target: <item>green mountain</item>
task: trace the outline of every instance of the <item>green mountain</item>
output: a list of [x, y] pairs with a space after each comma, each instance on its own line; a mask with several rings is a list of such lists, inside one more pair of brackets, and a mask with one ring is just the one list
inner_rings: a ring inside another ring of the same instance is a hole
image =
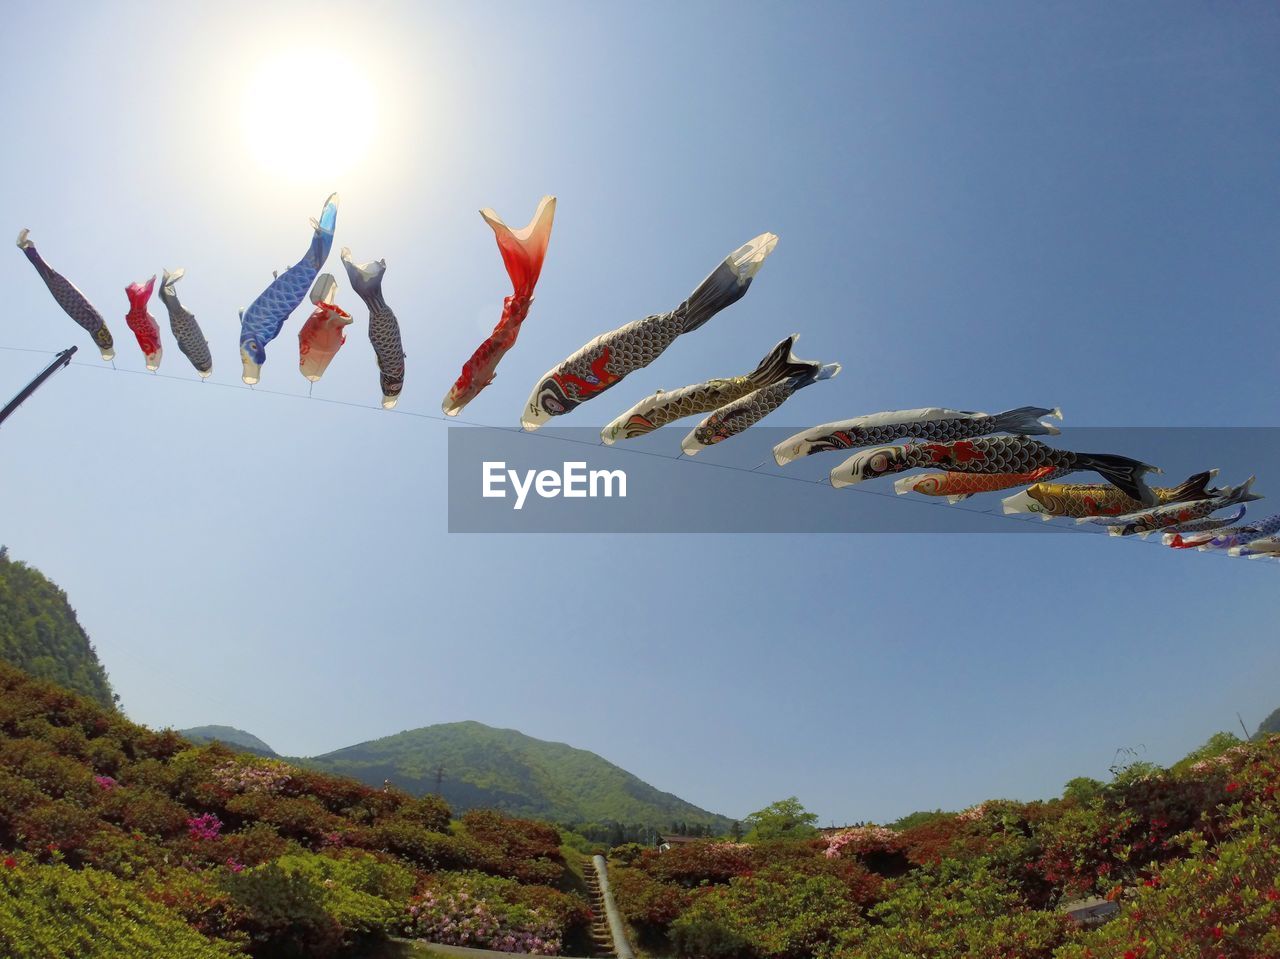
[[642, 824], [665, 830], [675, 821], [709, 826], [717, 833], [728, 831], [731, 821], [653, 787], [596, 754], [560, 743], [538, 740], [514, 730], [498, 729], [470, 721], [429, 726], [353, 746], [299, 762], [321, 770], [353, 777], [373, 786], [388, 781], [413, 793], [439, 793], [454, 809], [493, 808], [512, 814], [568, 824], [607, 823]]
[[1254, 737], [1256, 739], [1262, 739], [1268, 735], [1280, 733], [1280, 708], [1276, 708], [1259, 726]]
[[238, 751], [245, 752], [265, 757], [277, 757], [278, 755], [267, 743], [250, 733], [233, 727], [222, 725], [207, 725], [178, 731], [179, 735], [192, 742], [203, 745], [214, 742], [219, 742]]
[[86, 633], [79, 623], [64, 591], [37, 570], [9, 558], [7, 547], [0, 546], [0, 658], [36, 678], [50, 681], [88, 697], [103, 706], [114, 709], [117, 701], [106, 674]]

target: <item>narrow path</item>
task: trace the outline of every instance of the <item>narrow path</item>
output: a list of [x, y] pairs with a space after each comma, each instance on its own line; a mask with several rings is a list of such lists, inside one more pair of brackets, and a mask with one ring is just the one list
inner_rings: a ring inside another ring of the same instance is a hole
[[591, 956], [596, 957], [613, 957], [615, 953], [609, 928], [604, 897], [592, 857], [583, 856], [583, 870], [592, 912], [591, 938], [592, 942]]

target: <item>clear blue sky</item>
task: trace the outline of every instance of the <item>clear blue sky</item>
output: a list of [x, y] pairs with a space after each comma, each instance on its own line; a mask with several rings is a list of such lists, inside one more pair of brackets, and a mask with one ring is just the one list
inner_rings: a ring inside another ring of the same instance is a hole
[[[214, 343], [216, 382], [238, 382], [236, 311], [306, 247], [307, 223], [332, 188], [343, 193], [336, 246], [389, 261], [385, 292], [402, 319], [409, 370], [402, 408], [431, 414], [509, 291], [481, 206], [522, 224], [544, 192], [561, 198], [546, 268], [520, 342], [467, 417], [512, 425], [536, 376], [600, 331], [676, 303], [733, 246], [767, 229], [782, 240], [746, 299], [572, 421], [597, 427], [646, 392], [748, 367], [782, 334], [803, 330], [802, 354], [844, 363], [842, 377], [797, 395], [784, 415], [795, 426], [884, 409], [934, 405], [979, 409], [1062, 404], [1070, 426], [1277, 426], [1280, 284], [1280, 16], [1272, 4], [298, 4], [15, 6], [0, 40], [0, 210], [10, 235], [28, 226], [44, 255], [91, 296], [114, 328], [121, 369], [143, 369], [125, 322], [125, 284], [178, 264], [189, 270], [180, 291]], [[251, 730], [285, 753], [310, 754], [428, 723], [472, 719], [587, 748], [700, 805], [737, 816], [793, 793], [826, 820], [891, 819], [916, 808], [1052, 795], [1073, 775], [1104, 775], [1119, 746], [1168, 763], [1243, 715], [1251, 727], [1280, 702], [1277, 569], [1081, 536], [473, 536], [446, 534], [445, 427], [429, 420], [77, 366], [60, 375], [2, 429], [3, 542], [66, 587], [132, 717], [153, 726], [228, 723]], [[299, 49], [297, 76], [274, 104], [293, 141], [355, 155], [342, 176], [281, 173], [243, 133], [243, 85], [262, 62]], [[52, 349], [75, 343], [97, 365], [88, 337], [59, 312], [14, 248], [0, 260], [7, 301], [0, 345]], [[372, 405], [379, 395], [360, 308], [357, 326], [315, 396]], [[306, 394], [295, 364], [300, 312], [268, 351], [263, 387]], [[336, 92], [326, 69], [337, 56], [373, 91], [377, 120]], [[40, 367], [38, 355], [0, 352], [5, 396]], [[165, 374], [187, 373], [166, 328]], [[326, 122], [297, 122], [311, 104], [333, 102]], [[1280, 476], [1261, 477], [1261, 490], [1280, 498]]]

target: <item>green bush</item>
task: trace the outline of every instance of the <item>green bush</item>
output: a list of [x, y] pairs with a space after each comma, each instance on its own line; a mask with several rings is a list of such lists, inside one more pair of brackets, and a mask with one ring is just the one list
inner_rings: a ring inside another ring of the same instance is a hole
[[162, 956], [166, 959], [221, 959], [239, 954], [231, 944], [211, 941], [187, 925], [177, 913], [138, 894], [136, 887], [93, 869], [73, 870], [64, 865], [38, 865], [28, 857], [10, 857], [13, 865], [0, 867], [0, 954], [7, 959], [115, 959]]
[[226, 875], [224, 887], [241, 916], [240, 927], [248, 936], [254, 956], [276, 959], [325, 959], [338, 953], [345, 941], [341, 924], [325, 907], [325, 888], [311, 877], [299, 872], [290, 872], [276, 863], [269, 864]]
[[709, 888], [695, 895], [691, 907], [670, 926], [670, 941], [678, 955], [695, 959], [712, 959], [742, 955], [772, 959], [805, 959], [828, 950], [848, 938], [860, 924], [860, 909], [849, 897], [845, 887], [835, 876], [806, 876], [795, 874], [784, 880], [737, 876], [726, 885]]
[[988, 860], [967, 863], [946, 860], [935, 870], [920, 870], [896, 882], [889, 897], [870, 910], [871, 923], [837, 950], [838, 955], [850, 959], [969, 959], [1048, 959], [1067, 934], [1067, 922], [1063, 916], [1028, 908], [1015, 887], [997, 876]]

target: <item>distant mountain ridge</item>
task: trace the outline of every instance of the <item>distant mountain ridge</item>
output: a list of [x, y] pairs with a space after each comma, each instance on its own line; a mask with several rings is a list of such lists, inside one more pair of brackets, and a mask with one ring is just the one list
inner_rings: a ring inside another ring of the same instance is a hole
[[38, 570], [9, 557], [7, 547], [0, 546], [0, 658], [31, 676], [52, 682], [88, 697], [108, 709], [115, 709], [117, 700], [104, 669], [65, 592]]
[[422, 727], [299, 761], [303, 764], [324, 771], [347, 775], [376, 786], [387, 780], [414, 793], [439, 792], [454, 809], [491, 808], [518, 815], [565, 823], [628, 823], [667, 829], [676, 821], [711, 826], [715, 832], [727, 831], [732, 821], [656, 788], [596, 754], [564, 744], [539, 740], [515, 730], [494, 728], [472, 720]]
[[473, 720], [422, 727], [312, 757], [280, 757], [265, 741], [243, 730], [218, 724], [178, 730], [183, 737], [198, 743], [216, 741], [245, 752], [281, 759], [320, 771], [349, 776], [374, 787], [389, 782], [414, 794], [439, 793], [456, 812], [477, 808], [496, 809], [514, 815], [568, 824], [626, 824], [666, 831], [675, 823], [710, 827], [712, 834], [727, 832], [732, 821], [658, 789], [594, 753], [564, 744], [536, 739], [516, 730], [494, 728]]
[[208, 725], [179, 730], [179, 734], [190, 741], [199, 744], [205, 744], [216, 741], [239, 750], [274, 759], [278, 754], [265, 742], [252, 734], [234, 727], [222, 725]]

